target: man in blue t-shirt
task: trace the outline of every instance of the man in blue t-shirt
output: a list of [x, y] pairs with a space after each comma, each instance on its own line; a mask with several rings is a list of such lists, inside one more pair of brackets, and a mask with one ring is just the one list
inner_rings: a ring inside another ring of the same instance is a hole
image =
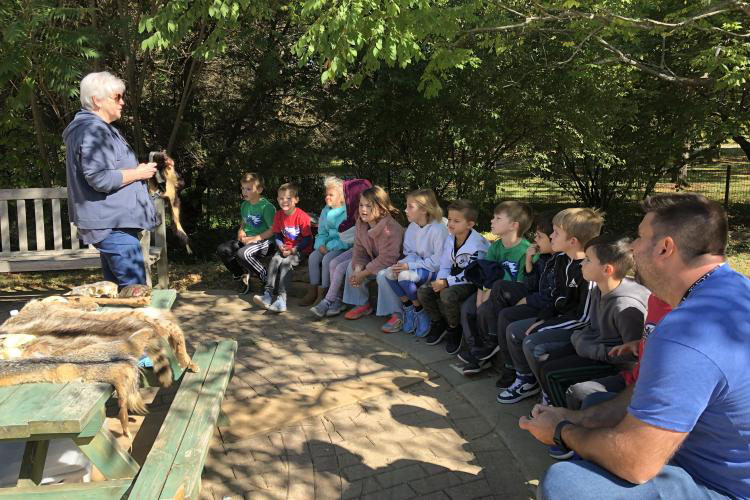
[[610, 401], [579, 411], [536, 406], [530, 418], [522, 417], [518, 424], [544, 443], [571, 448], [584, 459], [552, 465], [539, 486], [539, 498], [750, 498], [750, 388], [746, 374], [750, 361], [750, 279], [730, 269], [724, 258], [727, 239], [727, 218], [721, 206], [700, 195], [685, 193], [648, 197], [643, 204], [646, 214], [638, 228], [639, 236], [633, 245], [637, 271], [642, 282], [674, 308], [650, 335], [637, 383]]

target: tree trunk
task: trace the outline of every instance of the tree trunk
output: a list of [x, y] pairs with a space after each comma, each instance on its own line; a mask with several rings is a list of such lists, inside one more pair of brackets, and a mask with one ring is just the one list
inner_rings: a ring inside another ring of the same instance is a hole
[[[193, 53], [191, 56], [190, 66], [185, 81], [181, 98], [170, 136], [168, 144], [166, 149], [167, 153], [171, 155], [175, 144], [184, 113], [186, 107], [193, 89], [193, 82], [198, 60]], [[202, 43], [204, 32], [204, 28], [202, 25], [198, 40], [198, 44]]]
[[49, 159], [44, 138], [44, 127], [36, 96], [35, 86], [32, 86], [30, 94], [30, 103], [36, 139], [37, 141], [38, 153], [41, 158], [43, 164], [40, 173], [44, 187], [51, 187], [51, 179], [49, 173]]
[[[123, 44], [125, 48], [126, 77], [128, 89], [129, 101], [129, 105], [133, 118], [134, 148], [139, 161], [144, 160], [145, 150], [145, 146], [143, 136], [143, 131], [140, 113], [142, 88], [141, 87], [142, 80], [138, 79], [136, 74], [137, 50], [137, 41], [132, 39], [130, 31], [130, 23], [123, 23], [122, 32]], [[126, 19], [130, 18], [126, 6], [122, 0], [118, 0], [117, 4], [120, 16]], [[139, 21], [137, 17], [132, 20], [137, 24]]]
[[743, 136], [738, 135], [731, 138], [738, 144], [745, 154], [749, 162], [750, 160], [750, 142]]

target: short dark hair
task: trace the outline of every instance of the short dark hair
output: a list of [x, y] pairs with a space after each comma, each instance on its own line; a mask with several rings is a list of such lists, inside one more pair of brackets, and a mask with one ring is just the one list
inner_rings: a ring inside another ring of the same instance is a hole
[[454, 201], [447, 207], [447, 211], [460, 211], [466, 219], [468, 221], [476, 222], [478, 218], [478, 211], [470, 200], [464, 199], [459, 199]]
[[671, 193], [648, 196], [641, 202], [644, 213], [655, 213], [652, 223], [654, 228], [654, 239], [670, 236], [674, 239], [678, 250], [683, 260], [687, 265], [702, 255], [724, 256], [728, 238], [728, 223], [726, 213], [720, 204], [696, 193]]
[[533, 218], [533, 212], [531, 208], [527, 203], [513, 200], [509, 200], [498, 203], [494, 210], [494, 215], [505, 213], [511, 222], [517, 222], [519, 226], [518, 229], [517, 236], [521, 237], [528, 231], [531, 226]]
[[290, 192], [293, 197], [298, 197], [299, 189], [297, 185], [293, 183], [285, 183], [278, 187], [277, 193], [286, 192]]
[[593, 248], [594, 253], [601, 264], [613, 266], [614, 270], [613, 276], [617, 279], [621, 279], [625, 277], [630, 269], [632, 269], [634, 262], [631, 246], [632, 240], [626, 237], [610, 234], [605, 234], [593, 238], [585, 244], [584, 251]]
[[553, 229], [553, 219], [557, 212], [556, 210], [549, 210], [544, 212], [540, 213], [535, 217], [535, 221], [534, 225], [535, 229], [542, 232], [548, 236], [552, 235]]

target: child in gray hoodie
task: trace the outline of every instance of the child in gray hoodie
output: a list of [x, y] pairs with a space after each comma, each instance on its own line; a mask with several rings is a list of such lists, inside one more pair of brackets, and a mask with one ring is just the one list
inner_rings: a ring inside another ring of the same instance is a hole
[[602, 235], [593, 239], [585, 245], [585, 258], [582, 263], [582, 271], [585, 279], [598, 285], [591, 292], [591, 321], [589, 325], [572, 333], [569, 344], [556, 346], [546, 344], [523, 346], [527, 359], [532, 358], [532, 369], [548, 395], [546, 374], [564, 369], [611, 364], [623, 368], [628, 360], [611, 358], [607, 353], [613, 346], [638, 339], [642, 335], [650, 290], [625, 276], [634, 264], [629, 239], [611, 235]]

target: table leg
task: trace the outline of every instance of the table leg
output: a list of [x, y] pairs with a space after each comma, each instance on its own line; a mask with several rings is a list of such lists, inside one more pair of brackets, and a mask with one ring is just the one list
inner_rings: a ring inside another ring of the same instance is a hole
[[73, 440], [81, 450], [107, 479], [121, 479], [134, 477], [138, 472], [140, 467], [136, 461], [125, 451], [118, 444], [115, 438], [106, 427], [106, 424], [101, 426], [100, 430], [93, 437], [79, 438], [74, 438]]
[[25, 486], [39, 485], [43, 479], [43, 475], [49, 443], [48, 439], [40, 441], [30, 441], [26, 442], [25, 449], [19, 474], [18, 487]]

